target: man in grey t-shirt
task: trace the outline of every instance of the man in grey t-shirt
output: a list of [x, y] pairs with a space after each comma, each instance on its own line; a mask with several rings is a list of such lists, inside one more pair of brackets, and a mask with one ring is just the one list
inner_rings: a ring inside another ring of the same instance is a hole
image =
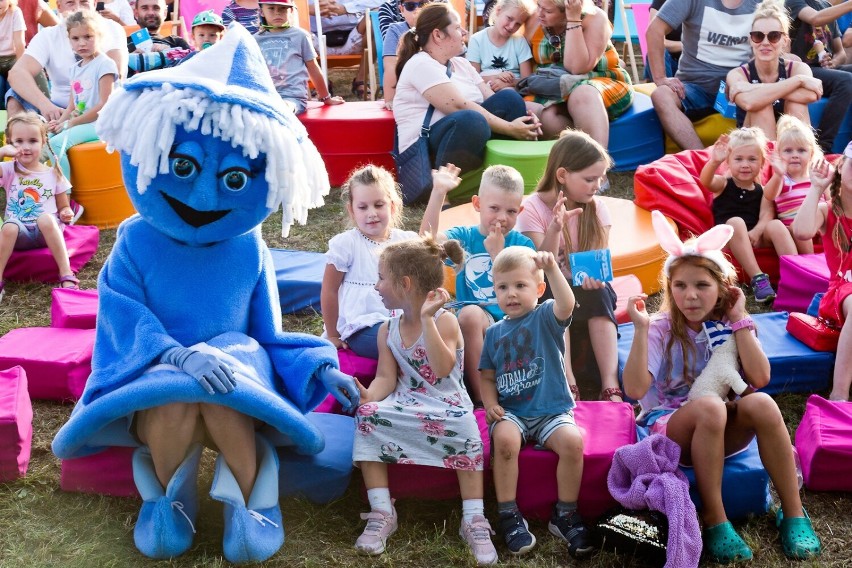
[[[700, 149], [704, 147], [693, 127], [690, 116], [711, 113], [720, 82], [724, 79], [729, 70], [747, 61], [751, 56], [749, 37], [753, 20], [753, 13], [760, 0], [668, 0], [648, 27], [646, 34], [649, 64], [654, 81], [658, 87], [652, 94], [652, 101], [665, 131], [682, 149]], [[677, 26], [682, 26], [683, 49], [676, 77], [665, 77], [664, 37]]]

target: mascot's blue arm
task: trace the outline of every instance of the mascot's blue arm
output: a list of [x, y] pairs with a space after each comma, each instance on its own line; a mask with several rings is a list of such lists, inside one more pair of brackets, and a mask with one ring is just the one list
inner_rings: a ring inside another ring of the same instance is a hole
[[335, 347], [328, 341], [319, 337], [303, 333], [284, 332], [282, 328], [282, 317], [274, 268], [271, 253], [264, 246], [261, 273], [251, 299], [250, 312], [249, 335], [258, 341], [266, 350], [271, 360], [277, 377], [281, 382], [289, 400], [303, 413], [314, 409], [329, 393], [317, 377], [319, 369], [327, 365], [338, 368], [339, 363]]

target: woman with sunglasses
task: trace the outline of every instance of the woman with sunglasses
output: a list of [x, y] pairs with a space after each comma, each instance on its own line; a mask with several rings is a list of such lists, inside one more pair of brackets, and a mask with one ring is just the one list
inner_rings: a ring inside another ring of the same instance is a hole
[[382, 89], [386, 108], [392, 110], [393, 99], [396, 91], [397, 75], [396, 76], [397, 50], [402, 36], [413, 28], [422, 7], [429, 3], [429, 0], [398, 1], [399, 10], [403, 17], [403, 21], [390, 24], [384, 37], [382, 53], [383, 65]]
[[495, 94], [464, 56], [466, 31], [457, 12], [447, 3], [433, 3], [422, 8], [414, 28], [401, 39], [396, 70], [399, 78], [393, 103], [393, 112], [397, 127], [399, 152], [403, 152], [418, 139], [430, 106], [435, 107], [429, 125], [429, 151], [435, 168], [452, 162], [465, 173], [480, 167], [483, 161], [486, 141], [494, 135], [521, 140], [536, 140], [541, 133], [538, 119], [526, 111], [524, 100], [515, 90], [505, 89]]
[[541, 118], [545, 138], [553, 138], [570, 125], [584, 131], [606, 148], [609, 137], [609, 122], [624, 113], [632, 105], [633, 91], [629, 76], [619, 64], [618, 55], [611, 41], [612, 27], [605, 12], [587, 0], [538, 0], [537, 18], [528, 21], [525, 34], [532, 47], [533, 57], [538, 65], [562, 65], [570, 74], [586, 76], [576, 82], [565, 100], [536, 99], [545, 106]]
[[737, 105], [737, 127], [754, 126], [760, 128], [771, 141], [776, 139], [776, 123], [781, 114], [788, 114], [796, 117], [806, 124], [810, 124], [808, 109], [808, 104], [817, 100], [822, 96], [822, 82], [814, 77], [809, 66], [804, 62], [785, 60], [782, 56], [788, 42], [790, 20], [784, 5], [775, 0], [765, 0], [756, 7], [750, 38], [754, 57], [746, 63], [729, 71], [726, 80], [729, 99]]

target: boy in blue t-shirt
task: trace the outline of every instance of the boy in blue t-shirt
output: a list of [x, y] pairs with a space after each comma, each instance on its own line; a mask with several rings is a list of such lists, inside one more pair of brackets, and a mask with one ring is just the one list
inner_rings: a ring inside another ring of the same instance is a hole
[[[569, 390], [564, 368], [564, 332], [571, 320], [575, 298], [552, 253], [531, 251], [524, 247], [507, 247], [495, 259], [492, 270], [497, 301], [507, 316], [487, 330], [479, 368], [482, 379], [482, 393], [492, 440], [493, 471], [499, 517], [499, 530], [512, 554], [524, 554], [533, 548], [536, 542], [516, 504], [519, 453], [525, 442], [530, 440], [556, 453], [559, 458], [556, 475], [558, 500], [549, 524], [549, 532], [567, 542], [570, 555], [577, 558], [592, 552], [590, 535], [576, 508], [583, 469], [583, 439], [573, 417], [574, 401]], [[539, 305], [538, 301], [545, 290], [545, 272], [554, 298]]]
[[479, 362], [486, 330], [496, 321], [502, 319], [504, 313], [497, 305], [491, 271], [493, 259], [506, 247], [520, 245], [536, 251], [531, 239], [514, 230], [518, 214], [523, 210], [524, 181], [520, 173], [510, 166], [500, 165], [491, 166], [483, 172], [478, 195], [472, 196], [472, 203], [480, 218], [478, 225], [451, 228], [443, 232], [437, 232], [441, 208], [448, 193], [459, 185], [458, 168], [449, 164], [433, 175], [451, 175], [453, 184], [440, 179], [435, 183], [421, 224], [421, 233], [433, 232], [438, 242], [454, 239], [460, 242], [466, 253], [463, 266], [456, 268], [456, 299], [466, 303], [457, 314], [464, 341], [464, 372], [467, 389], [475, 406], [481, 406]]

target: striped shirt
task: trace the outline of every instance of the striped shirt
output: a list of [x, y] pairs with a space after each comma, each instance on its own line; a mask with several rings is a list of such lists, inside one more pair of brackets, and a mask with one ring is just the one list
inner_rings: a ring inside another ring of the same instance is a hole
[[227, 27], [232, 21], [236, 21], [245, 27], [251, 34], [255, 34], [259, 30], [260, 22], [260, 8], [246, 8], [240, 5], [234, 0], [232, 0], [230, 4], [226, 6], [222, 13], [223, 24]]

